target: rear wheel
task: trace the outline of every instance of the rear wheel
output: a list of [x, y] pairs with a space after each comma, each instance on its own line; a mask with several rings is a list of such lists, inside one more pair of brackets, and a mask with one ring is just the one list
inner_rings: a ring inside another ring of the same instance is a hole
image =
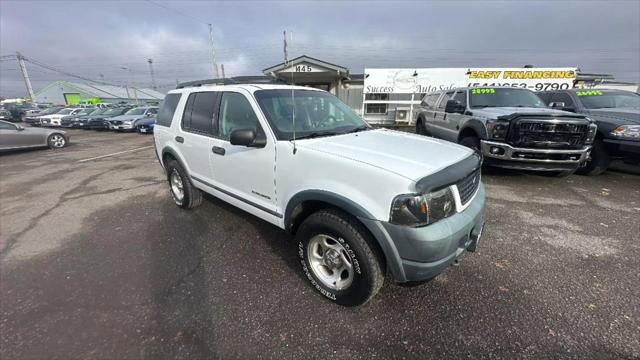
[[416, 127], [416, 134], [427, 136], [431, 136], [430, 135], [426, 127], [426, 125], [423, 119], [421, 118], [417, 120]]
[[377, 293], [382, 286], [384, 279], [383, 267], [381, 265], [381, 257], [373, 245], [373, 240], [368, 232], [361, 223], [347, 214], [337, 210], [321, 210], [309, 216], [301, 225], [296, 235], [298, 243], [298, 251], [303, 271], [313, 287], [326, 297], [341, 305], [348, 306], [356, 306], [367, 302]]
[[61, 134], [57, 133], [54, 133], [48, 136], [47, 143], [50, 149], [57, 149], [62, 148], [66, 145], [66, 141], [65, 137]]
[[203, 199], [202, 192], [193, 186], [186, 172], [178, 162], [174, 160], [169, 160], [167, 163], [167, 170], [170, 193], [176, 205], [184, 209], [191, 209], [201, 204]]
[[590, 159], [586, 163], [585, 165], [579, 168], [576, 172], [577, 174], [584, 175], [592, 176], [602, 174], [609, 166], [611, 159], [609, 154], [602, 140], [596, 140], [593, 145], [590, 155]]

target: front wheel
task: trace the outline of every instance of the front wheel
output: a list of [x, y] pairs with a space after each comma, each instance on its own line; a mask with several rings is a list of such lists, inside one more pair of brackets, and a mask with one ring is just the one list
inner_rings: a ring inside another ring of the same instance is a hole
[[67, 141], [63, 135], [58, 133], [55, 133], [48, 136], [47, 143], [50, 149], [57, 149], [62, 148], [66, 145]]
[[178, 162], [174, 160], [169, 160], [166, 167], [169, 183], [170, 193], [176, 205], [184, 209], [191, 209], [201, 204], [203, 199], [202, 192], [193, 186], [186, 172]]
[[609, 166], [611, 159], [609, 154], [602, 140], [596, 140], [593, 145], [590, 156], [590, 159], [581, 167], [576, 171], [577, 174], [584, 175], [592, 176], [602, 174]]
[[381, 256], [373, 245], [373, 240], [362, 224], [348, 214], [335, 210], [321, 210], [309, 216], [301, 225], [297, 233], [298, 251], [303, 272], [314, 288], [327, 298], [343, 306], [354, 306], [363, 304], [372, 299], [382, 286], [384, 279], [383, 267], [381, 265]]

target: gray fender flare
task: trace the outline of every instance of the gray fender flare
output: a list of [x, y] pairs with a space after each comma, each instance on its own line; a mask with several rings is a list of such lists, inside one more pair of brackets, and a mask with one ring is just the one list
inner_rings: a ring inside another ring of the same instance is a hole
[[305, 190], [294, 195], [289, 201], [286, 207], [284, 218], [285, 229], [290, 232], [292, 228], [293, 222], [292, 216], [296, 207], [306, 201], [320, 201], [337, 207], [357, 218], [369, 231], [382, 250], [383, 254], [385, 258], [387, 267], [392, 274], [395, 280], [403, 283], [406, 279], [399, 254], [393, 241], [380, 222], [373, 217], [366, 209], [344, 196], [324, 190]]
[[460, 135], [467, 129], [471, 129], [478, 135], [480, 139], [487, 139], [488, 136], [486, 128], [483, 122], [477, 119], [470, 119], [464, 123], [459, 131], [458, 141], [458, 143], [461, 139]]

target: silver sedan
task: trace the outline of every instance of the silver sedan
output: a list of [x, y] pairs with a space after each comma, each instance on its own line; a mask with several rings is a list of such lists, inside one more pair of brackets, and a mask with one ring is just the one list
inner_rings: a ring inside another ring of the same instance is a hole
[[62, 148], [67, 145], [69, 138], [65, 132], [60, 130], [41, 128], [26, 128], [20, 125], [11, 123], [6, 121], [0, 121], [0, 151], [21, 149], [43, 147], [48, 147], [52, 149]]

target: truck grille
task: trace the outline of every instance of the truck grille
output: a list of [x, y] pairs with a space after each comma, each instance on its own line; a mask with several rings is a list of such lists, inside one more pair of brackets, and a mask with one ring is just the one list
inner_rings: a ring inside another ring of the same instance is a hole
[[461, 180], [456, 184], [459, 194], [461, 202], [463, 206], [467, 204], [472, 198], [479, 186], [481, 176], [480, 169], [473, 172], [469, 175]]
[[510, 138], [510, 142], [515, 146], [536, 148], [544, 147], [549, 148], [578, 148], [582, 146], [586, 139], [588, 131], [588, 125], [574, 122], [563, 122], [525, 119], [517, 122], [513, 128]]

